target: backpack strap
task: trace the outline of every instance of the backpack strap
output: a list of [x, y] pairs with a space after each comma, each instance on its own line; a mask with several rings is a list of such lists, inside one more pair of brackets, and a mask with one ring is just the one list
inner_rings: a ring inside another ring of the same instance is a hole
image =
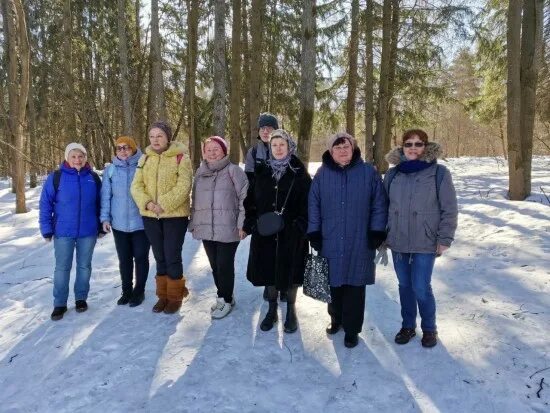
[[61, 171], [62, 170], [58, 169], [54, 171], [53, 176], [53, 185], [55, 193], [57, 194], [60, 183], [61, 175]]
[[385, 187], [387, 195], [389, 196], [391, 184], [397, 173], [398, 172], [396, 167], [393, 167], [388, 170], [386, 174], [386, 178]]

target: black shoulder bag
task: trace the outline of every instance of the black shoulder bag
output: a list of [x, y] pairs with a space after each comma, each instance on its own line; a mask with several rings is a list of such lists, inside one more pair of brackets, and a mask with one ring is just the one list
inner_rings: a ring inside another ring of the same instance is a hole
[[286, 197], [283, 205], [280, 211], [267, 212], [259, 216], [257, 220], [257, 227], [258, 233], [262, 236], [269, 236], [274, 235], [280, 232], [284, 229], [284, 223], [283, 214], [290, 194], [294, 184], [295, 178], [294, 177]]

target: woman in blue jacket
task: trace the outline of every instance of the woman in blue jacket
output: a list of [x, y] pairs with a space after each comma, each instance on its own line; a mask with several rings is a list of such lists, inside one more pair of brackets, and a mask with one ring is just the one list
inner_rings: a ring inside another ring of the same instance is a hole
[[[133, 138], [126, 136], [120, 136], [115, 143], [116, 154], [111, 165], [104, 171], [101, 198], [101, 211], [100, 218], [104, 231], [109, 233], [112, 229], [119, 262], [119, 267], [122, 283], [122, 294], [117, 302], [118, 306], [128, 304], [131, 308], [140, 305], [144, 299], [144, 292], [149, 270], [149, 253], [150, 245], [144, 230], [143, 221], [138, 208], [130, 193], [130, 187], [140, 158], [142, 154]], [[136, 281], [133, 286], [134, 261], [135, 265]]]
[[76, 277], [74, 285], [75, 307], [77, 312], [83, 312], [87, 310], [87, 300], [90, 284], [92, 254], [101, 228], [99, 220], [101, 181], [87, 162], [87, 150], [79, 143], [70, 143], [65, 150], [65, 160], [61, 165], [59, 169], [48, 176], [41, 193], [39, 220], [41, 235], [48, 241], [54, 240], [55, 264], [53, 297], [54, 295], [54, 309], [51, 315], [51, 320], [58, 320], [62, 318], [67, 309], [70, 275], [74, 252], [76, 248]]
[[387, 200], [380, 176], [373, 166], [363, 161], [355, 139], [347, 133], [339, 133], [329, 139], [328, 150], [322, 155], [322, 164], [314, 177], [309, 195], [308, 234], [312, 247], [328, 260], [331, 301], [327, 308], [332, 321], [325, 332], [329, 334], [336, 334], [342, 325], [345, 333], [344, 345], [350, 348], [358, 345], [358, 335], [361, 331], [364, 319], [365, 299], [365, 286], [375, 282], [375, 251], [385, 239], [385, 231], [387, 220]]

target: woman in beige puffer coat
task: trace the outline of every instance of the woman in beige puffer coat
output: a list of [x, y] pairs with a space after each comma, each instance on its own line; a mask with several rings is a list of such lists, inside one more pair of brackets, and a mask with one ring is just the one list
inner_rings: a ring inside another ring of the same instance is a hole
[[235, 303], [233, 298], [234, 278], [234, 258], [240, 240], [247, 236], [242, 230], [245, 213], [243, 203], [247, 195], [248, 183], [246, 175], [242, 169], [230, 162], [227, 153], [227, 145], [224, 139], [218, 136], [213, 136], [205, 140], [203, 147], [203, 160], [195, 175], [192, 196], [191, 218], [189, 229], [195, 239], [202, 240], [212, 269], [215, 284], [217, 288], [217, 301], [211, 308], [212, 312], [212, 318], [217, 319], [225, 317], [231, 310]]

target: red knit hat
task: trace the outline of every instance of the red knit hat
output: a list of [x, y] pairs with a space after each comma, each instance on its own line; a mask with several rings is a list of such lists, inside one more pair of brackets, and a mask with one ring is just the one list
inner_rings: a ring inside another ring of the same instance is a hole
[[220, 145], [225, 156], [227, 155], [228, 149], [227, 143], [222, 137], [218, 136], [212, 136], [208, 138], [204, 141], [203, 151], [206, 146], [207, 143], [211, 142], [215, 142], [219, 144]]

